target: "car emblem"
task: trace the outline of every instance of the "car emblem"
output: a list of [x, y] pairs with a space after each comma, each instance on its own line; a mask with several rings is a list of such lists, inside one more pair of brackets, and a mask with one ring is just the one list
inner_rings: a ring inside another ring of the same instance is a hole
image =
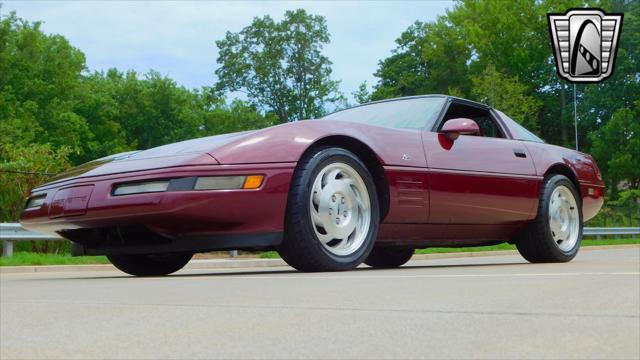
[[552, 13], [548, 14], [549, 30], [552, 37], [557, 70], [559, 75], [570, 82], [599, 82], [609, 77], [613, 72], [623, 14], [605, 14], [601, 9], [572, 9], [564, 14], [558, 14]]
[[411, 156], [408, 154], [403, 154], [402, 156], [402, 160], [408, 161], [411, 160]]

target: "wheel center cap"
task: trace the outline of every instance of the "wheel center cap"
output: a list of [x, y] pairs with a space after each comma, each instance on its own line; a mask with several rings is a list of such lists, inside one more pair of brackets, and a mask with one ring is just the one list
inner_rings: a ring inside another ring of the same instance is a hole
[[331, 196], [332, 201], [332, 205], [330, 211], [330, 215], [333, 215], [335, 220], [335, 224], [341, 226], [346, 226], [349, 222], [351, 216], [351, 210], [349, 204], [345, 195], [340, 193], [336, 193]]

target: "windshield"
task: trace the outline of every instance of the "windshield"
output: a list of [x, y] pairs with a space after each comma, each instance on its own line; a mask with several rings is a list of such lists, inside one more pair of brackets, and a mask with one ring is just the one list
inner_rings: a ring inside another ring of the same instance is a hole
[[367, 104], [336, 112], [326, 116], [321, 119], [344, 121], [352, 122], [391, 128], [404, 129], [431, 129], [437, 118], [446, 100], [446, 97], [422, 97]]
[[514, 139], [535, 142], [542, 143], [546, 143], [542, 139], [537, 136], [514, 120], [512, 119], [502, 112], [494, 109], [507, 124], [512, 131]]

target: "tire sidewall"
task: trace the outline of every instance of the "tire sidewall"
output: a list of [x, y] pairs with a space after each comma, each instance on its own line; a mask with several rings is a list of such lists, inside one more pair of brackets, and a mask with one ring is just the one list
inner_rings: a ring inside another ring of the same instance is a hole
[[[303, 202], [302, 217], [304, 236], [309, 239], [313, 239], [315, 250], [321, 252], [325, 256], [335, 263], [348, 268], [356, 266], [363, 262], [371, 251], [376, 240], [379, 221], [379, 204], [374, 181], [366, 167], [354, 154], [346, 150], [338, 148], [325, 148], [316, 152], [309, 162], [309, 167], [314, 170], [307, 172], [302, 179], [302, 194], [297, 195], [303, 197]], [[371, 215], [370, 224], [367, 235], [361, 247], [353, 253], [345, 256], [339, 256], [328, 251], [315, 234], [314, 227], [311, 217], [309, 204], [313, 183], [320, 172], [323, 168], [332, 163], [344, 163], [350, 166], [357, 171], [367, 188], [371, 210]]]
[[[542, 203], [544, 207], [541, 211], [542, 218], [544, 222], [544, 240], [548, 242], [549, 247], [553, 252], [556, 257], [560, 260], [567, 261], [575, 257], [580, 248], [583, 234], [583, 225], [582, 200], [577, 191], [573, 182], [563, 175], [555, 175], [549, 178], [544, 188], [544, 193], [541, 195], [545, 198]], [[549, 205], [551, 196], [556, 188], [561, 185], [564, 186], [570, 190], [576, 202], [578, 208], [579, 224], [579, 229], [578, 238], [573, 248], [568, 251], [564, 251], [560, 249], [553, 238], [549, 222]]]

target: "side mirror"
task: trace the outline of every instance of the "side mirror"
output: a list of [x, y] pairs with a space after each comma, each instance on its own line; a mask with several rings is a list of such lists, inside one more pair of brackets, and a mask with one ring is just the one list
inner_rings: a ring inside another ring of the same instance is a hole
[[475, 121], [471, 119], [465, 118], [457, 118], [446, 121], [442, 128], [441, 132], [444, 133], [447, 138], [451, 140], [455, 140], [461, 135], [479, 135], [480, 131], [479, 127]]

